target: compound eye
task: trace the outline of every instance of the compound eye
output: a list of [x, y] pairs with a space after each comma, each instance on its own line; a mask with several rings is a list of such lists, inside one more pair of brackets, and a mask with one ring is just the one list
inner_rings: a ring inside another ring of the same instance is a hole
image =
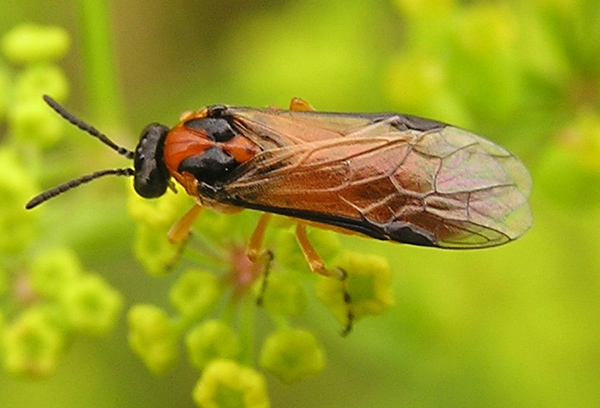
[[167, 188], [170, 176], [164, 161], [164, 143], [169, 130], [166, 126], [159, 124], [151, 124], [144, 129], [139, 142], [136, 148], [134, 158], [134, 187], [136, 192], [141, 196], [145, 198], [155, 198], [163, 195]]

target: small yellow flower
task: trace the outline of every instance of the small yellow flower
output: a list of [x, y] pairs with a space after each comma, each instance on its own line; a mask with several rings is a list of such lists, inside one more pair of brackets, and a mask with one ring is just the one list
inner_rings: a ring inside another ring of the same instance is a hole
[[189, 318], [200, 319], [210, 312], [211, 312], [221, 295], [221, 287], [217, 277], [209, 272], [199, 270], [191, 269], [182, 274], [171, 289], [169, 294], [171, 304], [184, 316]]
[[266, 340], [261, 353], [260, 362], [261, 367], [273, 374], [286, 383], [292, 383], [314, 375], [322, 371], [325, 364], [325, 358], [324, 353], [313, 333], [306, 330], [298, 329], [289, 329], [271, 334]]
[[196, 369], [201, 370], [205, 368], [210, 362], [216, 359], [231, 358], [237, 357], [240, 351], [240, 343], [238, 337], [231, 327], [224, 322], [216, 319], [212, 319], [203, 322], [190, 331], [185, 337], [185, 341], [189, 356], [192, 363]]
[[129, 334], [128, 338], [130, 346], [135, 353], [142, 359], [149, 370], [155, 374], [159, 375], [168, 372], [176, 363], [178, 356], [177, 341], [178, 339], [175, 326], [164, 311], [156, 306], [139, 304], [131, 308], [128, 314]]
[[65, 350], [66, 335], [52, 320], [47, 309], [39, 308], [30, 308], [19, 316], [14, 322], [6, 324], [4, 328], [3, 342], [2, 346], [5, 369], [12, 374], [21, 375], [37, 376], [42, 377], [54, 374]]
[[206, 408], [270, 408], [270, 403], [264, 377], [253, 369], [231, 360], [219, 359], [212, 362], [207, 366], [193, 393], [194, 400], [199, 407]]

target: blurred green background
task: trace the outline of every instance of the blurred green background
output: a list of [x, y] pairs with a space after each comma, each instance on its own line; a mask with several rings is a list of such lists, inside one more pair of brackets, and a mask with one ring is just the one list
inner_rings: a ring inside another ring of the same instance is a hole
[[[216, 103], [253, 106], [286, 105], [291, 97], [300, 96], [322, 111], [396, 111], [426, 116], [469, 128], [511, 149], [528, 164], [534, 180], [532, 204], [535, 219], [533, 229], [521, 239], [504, 247], [469, 252], [423, 249], [343, 236], [346, 246], [383, 255], [393, 264], [397, 306], [381, 318], [362, 320], [349, 338], [339, 338], [337, 324], [315, 300], [303, 322], [323, 340], [329, 364], [322, 374], [290, 387], [268, 378], [273, 407], [395, 407], [600, 407], [600, 51], [600, 3], [595, 0], [454, 1], [450, 0], [343, 1], [173, 1], [169, 2], [113, 1], [107, 5], [115, 62], [115, 88], [97, 82], [99, 66], [87, 53], [94, 42], [94, 23], [101, 23], [104, 16], [89, 20], [91, 6], [103, 10], [101, 1], [46, 2], [6, 0], [0, 6], [0, 34], [23, 21], [64, 26], [72, 36], [72, 50], [62, 64], [72, 84], [68, 108], [124, 144], [134, 147], [139, 130], [152, 121], [174, 125], [182, 111]], [[10, 378], [0, 372], [0, 405], [13, 407], [65, 407], [194, 406], [189, 395], [198, 375], [184, 364], [165, 378], [154, 378], [126, 347], [124, 322], [107, 340], [77, 339], [55, 377], [37, 381]], [[78, 190], [46, 206], [41, 237], [74, 247], [86, 267], [99, 272], [126, 296], [126, 303], [163, 300], [170, 279], [151, 279], [132, 258], [132, 226], [121, 184], [111, 180]], [[94, 169], [122, 165], [112, 153], [74, 132], [44, 157], [48, 173], [44, 187]]]

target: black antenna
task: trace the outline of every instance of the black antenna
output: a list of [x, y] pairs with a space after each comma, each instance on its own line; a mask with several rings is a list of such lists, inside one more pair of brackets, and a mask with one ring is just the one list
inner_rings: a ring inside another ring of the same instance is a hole
[[[31, 209], [48, 200], [71, 189], [98, 178], [109, 175], [124, 176], [135, 176], [135, 169], [127, 168], [112, 169], [97, 171], [66, 182], [43, 192], [30, 200], [24, 208]], [[92, 126], [86, 123], [69, 112], [51, 97], [44, 95], [43, 98], [46, 103], [61, 116], [75, 126], [98, 139], [103, 143], [108, 146], [119, 154], [124, 156], [129, 159], [134, 159], [134, 153], [126, 148], [119, 146], [98, 130]]]
[[134, 153], [127, 149], [118, 145], [111, 140], [104, 134], [92, 126], [86, 123], [69, 112], [51, 97], [47, 95], [43, 95], [43, 98], [46, 103], [61, 116], [75, 126], [100, 140], [100, 141], [114, 150], [119, 154], [124, 156], [129, 159], [133, 159]]
[[25, 209], [31, 209], [44, 202], [62, 193], [98, 178], [109, 175], [124, 176], [134, 176], [134, 170], [129, 168], [124, 168], [122, 169], [111, 169], [99, 171], [86, 175], [80, 177], [69, 181], [45, 191], [31, 199], [26, 205]]

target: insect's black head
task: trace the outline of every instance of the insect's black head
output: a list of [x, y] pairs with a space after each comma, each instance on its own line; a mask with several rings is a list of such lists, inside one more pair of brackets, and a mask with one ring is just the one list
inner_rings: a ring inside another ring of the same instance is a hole
[[169, 130], [166, 126], [159, 124], [151, 124], [144, 129], [134, 155], [134, 187], [136, 192], [141, 196], [145, 198], [155, 198], [163, 195], [167, 188], [170, 176], [164, 161], [164, 143]]
[[134, 184], [136, 192], [143, 197], [148, 198], [157, 197], [165, 193], [168, 183], [169, 175], [163, 158], [164, 142], [168, 130], [165, 126], [156, 124], [150, 125], [145, 129], [135, 152], [129, 150], [116, 144], [100, 131], [73, 115], [49, 96], [44, 96], [44, 101], [62, 117], [88, 134], [96, 138], [119, 154], [134, 161], [134, 169], [128, 168], [100, 170], [66, 182], [43, 192], [33, 198], [26, 204], [26, 208], [30, 209], [56, 196], [90, 181], [109, 175], [124, 176], [134, 176]]

